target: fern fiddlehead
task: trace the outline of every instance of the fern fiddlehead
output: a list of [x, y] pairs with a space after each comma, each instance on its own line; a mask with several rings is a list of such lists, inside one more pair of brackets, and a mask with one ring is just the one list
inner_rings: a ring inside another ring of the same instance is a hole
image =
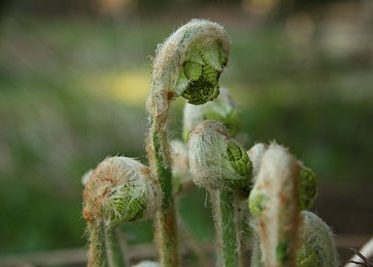
[[83, 217], [87, 223], [87, 230], [89, 238], [88, 266], [95, 267], [101, 267], [105, 266], [114, 267], [119, 267], [124, 265], [123, 257], [120, 250], [116, 237], [113, 233], [114, 227], [120, 223], [125, 222], [130, 222], [152, 217], [159, 206], [162, 192], [156, 180], [151, 176], [149, 168], [133, 159], [124, 157], [109, 157], [99, 164], [95, 170], [93, 171], [85, 185], [83, 196]]
[[210, 195], [213, 207], [217, 241], [218, 266], [231, 267], [236, 266], [240, 266], [240, 259], [239, 254], [240, 248], [240, 244], [238, 228], [238, 208], [239, 195], [237, 191], [248, 186], [250, 182], [251, 164], [246, 153], [240, 145], [235, 141], [229, 138], [228, 130], [219, 122], [207, 120], [197, 125], [191, 133], [189, 137], [189, 159], [194, 182], [198, 185], [206, 188]]
[[161, 209], [156, 215], [156, 240], [161, 266], [168, 267], [179, 266], [175, 212], [173, 196], [171, 162], [168, 142], [166, 133], [168, 113], [172, 100], [180, 95], [192, 104], [202, 104], [212, 100], [218, 96], [219, 92], [218, 79], [224, 67], [227, 63], [229, 44], [225, 31], [220, 25], [206, 20], [192, 20], [173, 33], [157, 50], [153, 65], [151, 89], [147, 104], [151, 122], [147, 148], [150, 165], [153, 174], [159, 182], [163, 193]]

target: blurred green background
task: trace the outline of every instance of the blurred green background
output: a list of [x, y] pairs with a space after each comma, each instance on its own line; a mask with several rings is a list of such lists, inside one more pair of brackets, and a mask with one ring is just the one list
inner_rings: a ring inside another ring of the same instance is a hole
[[[0, 30], [0, 255], [85, 246], [84, 223], [81, 217], [81, 176], [108, 155], [123, 155], [138, 158], [146, 163], [144, 144], [147, 128], [145, 105], [151, 72], [151, 58], [158, 43], [162, 42], [172, 31], [192, 18], [208, 18], [224, 25], [232, 39], [232, 51], [228, 67], [221, 78], [221, 85], [231, 90], [241, 109], [241, 117], [249, 138], [248, 149], [254, 142], [275, 140], [286, 145], [319, 175], [320, 191], [315, 210], [339, 234], [373, 234], [373, 161], [373, 1], [310, 1], [282, 0], [200, 1], [93, 0], [77, 1], [16, 0], [2, 2]], [[213, 230], [210, 216], [205, 205], [205, 193], [201, 190], [181, 199], [182, 212], [192, 230], [206, 242], [213, 240]], [[130, 242], [148, 241], [152, 238], [150, 222], [139, 225], [126, 226]], [[183, 101], [178, 101], [172, 110], [170, 138], [179, 138]]]

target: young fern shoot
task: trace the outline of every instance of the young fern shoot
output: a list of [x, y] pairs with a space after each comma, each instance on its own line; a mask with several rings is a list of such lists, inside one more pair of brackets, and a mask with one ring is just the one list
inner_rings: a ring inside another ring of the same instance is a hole
[[87, 223], [87, 230], [89, 238], [88, 266], [93, 267], [119, 267], [124, 266], [124, 259], [113, 231], [114, 227], [123, 222], [131, 222], [146, 218], [152, 217], [160, 205], [160, 201], [162, 193], [156, 180], [151, 176], [149, 168], [133, 159], [129, 158], [116, 156], [117, 157], [109, 157], [99, 164], [90, 176], [85, 185], [83, 196], [83, 216]]
[[[194, 184], [205, 188], [210, 194], [214, 216], [219, 267], [244, 267], [241, 246], [240, 220], [243, 212], [239, 212], [239, 202], [249, 196], [249, 208], [256, 239], [252, 261], [252, 267], [337, 267], [337, 255], [331, 231], [323, 221], [312, 213], [304, 210], [310, 208], [317, 194], [315, 174], [292, 156], [285, 148], [276, 144], [257, 144], [246, 152], [236, 140], [241, 126], [237, 111], [228, 91], [219, 87], [219, 78], [228, 61], [229, 42], [223, 27], [207, 20], [193, 20], [178, 29], [157, 49], [153, 65], [150, 95], [147, 101], [150, 123], [150, 128], [147, 140], [147, 151], [150, 168], [133, 159], [119, 156], [107, 158], [84, 177], [83, 216], [86, 221], [89, 240], [88, 267], [120, 267], [126, 265], [120, 247], [113, 230], [119, 224], [154, 217], [156, 246], [160, 262], [141, 262], [137, 266], [179, 267], [177, 228], [174, 195], [183, 189], [184, 179], [193, 179]], [[187, 100], [184, 115], [183, 137], [188, 146], [181, 142], [169, 142], [167, 136], [167, 120], [172, 101], [180, 96]], [[251, 191], [251, 180], [255, 185]]]
[[240, 266], [240, 244], [238, 228], [238, 213], [237, 206], [240, 197], [238, 191], [249, 186], [251, 169], [251, 163], [246, 153], [240, 145], [235, 141], [229, 138], [228, 130], [219, 122], [207, 120], [197, 125], [190, 135], [188, 144], [190, 164], [194, 182], [199, 186], [206, 188], [211, 197], [214, 215], [217, 243], [218, 266], [227, 267], [235, 267]]
[[227, 36], [222, 26], [206, 20], [192, 20], [173, 33], [157, 50], [153, 65], [151, 89], [147, 104], [150, 115], [150, 132], [148, 138], [148, 156], [152, 173], [159, 182], [163, 193], [161, 209], [157, 212], [155, 220], [156, 226], [156, 241], [161, 267], [175, 267], [179, 265], [175, 211], [173, 195], [172, 177], [170, 151], [166, 133], [168, 113], [171, 101], [180, 95], [192, 104], [203, 104], [216, 98], [219, 94], [218, 80], [227, 62], [228, 57], [229, 43]]
[[300, 211], [311, 207], [317, 194], [316, 177], [312, 170], [306, 167], [298, 161], [283, 147], [276, 144], [267, 145], [263, 144], [256, 144], [247, 152], [253, 163], [253, 170], [255, 185], [249, 196], [249, 208], [252, 214], [256, 219], [253, 225], [258, 240], [254, 240], [254, 245], [251, 265], [257, 267], [287, 266], [308, 267], [337, 267], [337, 254], [332, 234], [328, 226], [312, 212]]
[[265, 267], [296, 267], [296, 253], [299, 243], [300, 209], [298, 201], [298, 179], [300, 167], [296, 159], [283, 147], [276, 144], [271, 144], [262, 157], [262, 162], [256, 180], [254, 187], [249, 196], [249, 208], [253, 216], [257, 217], [256, 227], [260, 240], [260, 245], [263, 261]]
[[[220, 88], [220, 94], [214, 101], [199, 105], [195, 105], [187, 103], [184, 108], [183, 121], [183, 138], [186, 143], [190, 133], [196, 125], [205, 120], [215, 120], [220, 122], [229, 129], [230, 136], [234, 136], [239, 132], [241, 125], [238, 115], [237, 109], [229, 91], [225, 88]], [[172, 140], [170, 143], [171, 150], [172, 172], [174, 183], [174, 192], [176, 193], [188, 188], [192, 182], [190, 171], [188, 152], [188, 148], [184, 142], [180, 140]]]

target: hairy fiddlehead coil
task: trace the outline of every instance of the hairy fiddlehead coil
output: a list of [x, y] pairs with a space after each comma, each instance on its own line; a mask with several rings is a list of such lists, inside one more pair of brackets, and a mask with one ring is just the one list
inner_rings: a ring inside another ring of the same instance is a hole
[[195, 19], [181, 27], [168, 38], [163, 44], [158, 47], [153, 65], [152, 90], [151, 96], [149, 99], [149, 109], [158, 114], [162, 114], [167, 112], [169, 99], [181, 95], [192, 104], [202, 104], [212, 100], [219, 95], [219, 90], [218, 81], [221, 73], [227, 63], [229, 46], [229, 42], [223, 27], [218, 24], [205, 20], [199, 20]]
[[298, 243], [300, 215], [300, 210], [298, 200], [299, 194], [298, 187], [300, 167], [298, 161], [283, 147], [272, 143], [263, 155], [262, 162], [254, 187], [249, 196], [249, 208], [252, 214], [256, 217], [257, 221], [255, 225], [259, 236], [264, 265], [268, 267], [283, 266], [295, 266], [296, 260], [296, 251], [298, 247]]
[[[317, 178], [314, 172], [309, 168], [305, 166], [302, 162], [298, 162], [301, 167], [299, 175], [299, 204], [301, 209], [307, 209], [311, 208], [315, 199], [317, 195]], [[247, 151], [247, 153], [253, 165], [253, 179], [256, 180], [260, 168], [262, 163], [263, 156], [268, 148], [267, 144], [259, 143], [254, 145], [251, 149]], [[253, 205], [254, 210], [258, 206]]]
[[161, 195], [161, 191], [159, 185], [151, 175], [149, 168], [131, 158], [121, 157], [109, 157], [99, 164], [86, 181], [83, 197], [83, 217], [87, 222], [87, 229], [89, 236], [88, 266], [92, 267], [111, 266], [115, 266], [123, 262], [121, 253], [114, 235], [111, 229], [116, 225], [123, 222], [130, 222], [152, 216], [160, 205]]
[[302, 211], [302, 217], [303, 221], [300, 233], [301, 246], [297, 253], [297, 267], [338, 267], [338, 259], [337, 252], [332, 232], [327, 224], [321, 220], [318, 216], [311, 212], [307, 211]]
[[171, 163], [169, 145], [166, 134], [168, 113], [171, 101], [176, 97], [182, 95], [189, 103], [200, 104], [210, 101], [217, 97], [219, 93], [218, 79], [227, 61], [229, 46], [227, 36], [222, 26], [206, 20], [193, 20], [178, 29], [164, 43], [158, 47], [153, 64], [151, 91], [147, 103], [147, 108], [150, 114], [150, 120], [151, 124], [147, 148], [151, 171], [160, 184], [163, 194], [161, 209], [157, 214], [155, 218], [157, 247], [159, 256], [160, 264], [165, 267], [174, 267], [179, 265], [175, 211], [174, 207]]
[[228, 90], [229, 89], [221, 88], [220, 93], [216, 100], [198, 106], [186, 103], [184, 110], [183, 127], [183, 137], [185, 141], [187, 141], [189, 134], [194, 128], [197, 124], [205, 120], [215, 120], [220, 122], [229, 130], [230, 136], [234, 136], [240, 131], [241, 125], [236, 106]]
[[189, 155], [190, 165], [194, 183], [209, 189], [222, 189], [231, 188], [233, 189], [245, 187], [250, 183], [251, 163], [244, 149], [235, 141], [229, 138], [228, 130], [219, 122], [207, 120], [197, 125], [190, 135], [188, 144], [189, 148]]
[[190, 134], [188, 144], [190, 167], [194, 183], [207, 189], [210, 194], [214, 215], [216, 233], [216, 237], [218, 260], [218, 266], [225, 267], [233, 267], [240, 266], [241, 245], [240, 240], [238, 204], [241, 190], [248, 188], [251, 176], [251, 163], [244, 149], [235, 141], [229, 138], [229, 134], [227, 129], [222, 123], [210, 120], [206, 120], [198, 124]]
[[122, 222], [129, 222], [144, 218], [152, 217], [154, 213], [159, 207], [161, 192], [159, 186], [153, 177], [151, 176], [149, 168], [135, 160], [130, 158], [117, 156], [108, 158], [101, 162], [93, 172], [86, 185], [84, 191], [84, 203], [83, 216], [87, 222], [92, 222], [98, 220], [104, 220], [107, 225], [115, 225]]

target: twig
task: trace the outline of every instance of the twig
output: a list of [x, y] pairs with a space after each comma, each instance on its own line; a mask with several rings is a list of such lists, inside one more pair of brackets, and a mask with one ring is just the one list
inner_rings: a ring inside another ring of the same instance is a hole
[[[373, 256], [373, 238], [371, 238], [360, 250], [360, 251], [354, 248], [350, 248], [356, 253], [354, 255], [347, 263], [344, 267], [354, 267], [354, 265], [359, 265], [367, 267], [373, 267], [373, 263], [368, 259], [372, 256]], [[364, 262], [359, 261], [357, 260], [361, 260]]]

